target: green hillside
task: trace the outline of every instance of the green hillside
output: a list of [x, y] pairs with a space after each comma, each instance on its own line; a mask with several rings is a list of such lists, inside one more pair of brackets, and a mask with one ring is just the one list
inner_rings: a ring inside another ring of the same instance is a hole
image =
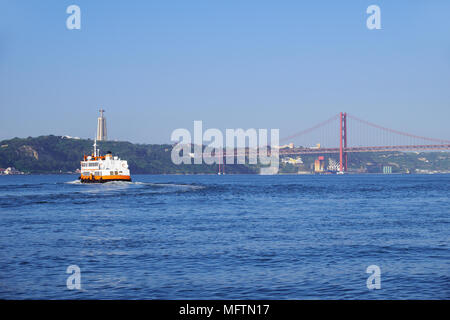
[[[79, 168], [83, 154], [92, 154], [94, 140], [76, 139], [50, 135], [33, 138], [31, 137], [24, 139], [16, 138], [0, 142], [0, 168], [13, 167], [27, 173], [60, 173], [73, 172]], [[97, 143], [102, 153], [110, 151], [115, 155], [127, 160], [132, 173], [163, 174], [176, 174], [217, 173], [218, 169], [216, 165], [176, 165], [172, 163], [171, 158], [172, 145], [133, 144], [129, 142], [106, 141]], [[241, 165], [231, 165], [227, 167], [227, 173], [256, 173], [256, 169]]]
[[[348, 154], [348, 171], [356, 173], [381, 173], [383, 170], [383, 166], [388, 166], [392, 167], [392, 173], [450, 173], [450, 152], [361, 152], [359, 153], [352, 153]], [[294, 173], [300, 171], [312, 171], [314, 161], [318, 155], [307, 155], [301, 157], [303, 164], [295, 166], [290, 164], [285, 165], [281, 171]], [[325, 166], [329, 165], [328, 159], [330, 158], [339, 163], [338, 154], [332, 154], [330, 155], [325, 155]]]
[[[19, 170], [28, 173], [62, 173], [73, 172], [79, 168], [83, 154], [90, 154], [92, 150], [93, 140], [67, 138], [53, 135], [31, 138], [16, 138], [0, 142], [0, 168], [14, 167]], [[109, 151], [128, 161], [132, 174], [146, 173], [151, 174], [213, 174], [218, 172], [218, 165], [176, 165], [172, 163], [171, 158], [172, 145], [138, 144], [127, 142], [106, 141], [97, 143], [103, 153]], [[450, 172], [450, 152], [430, 152], [424, 153], [406, 152], [396, 152], [374, 153], [354, 153], [349, 155], [349, 171], [374, 173], [381, 172], [383, 166], [392, 166], [392, 173], [415, 173]], [[313, 155], [301, 156], [302, 164], [280, 164], [280, 173], [312, 172], [313, 164], [317, 156]], [[259, 167], [255, 165], [226, 165], [226, 173], [243, 174], [259, 173]], [[337, 155], [325, 155], [326, 165], [329, 157], [337, 161]]]

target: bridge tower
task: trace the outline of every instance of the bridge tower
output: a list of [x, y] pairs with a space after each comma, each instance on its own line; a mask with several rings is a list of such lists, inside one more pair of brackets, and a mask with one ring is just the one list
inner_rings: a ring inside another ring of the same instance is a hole
[[346, 150], [347, 148], [347, 114], [342, 112], [340, 112], [339, 116], [340, 126], [339, 124], [340, 130], [340, 146], [339, 150], [340, 156], [340, 171], [342, 172], [346, 172], [347, 170], [347, 164], [348, 158]]

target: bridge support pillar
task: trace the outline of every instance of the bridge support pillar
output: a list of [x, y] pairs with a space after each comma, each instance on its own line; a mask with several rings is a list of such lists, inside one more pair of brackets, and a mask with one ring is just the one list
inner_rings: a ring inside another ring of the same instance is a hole
[[347, 114], [342, 112], [340, 112], [339, 118], [340, 123], [339, 128], [340, 126], [340, 135], [339, 133], [340, 141], [340, 149], [339, 147], [340, 153], [340, 171], [342, 172], [346, 172], [347, 170], [347, 166], [348, 158], [346, 150], [347, 148]]

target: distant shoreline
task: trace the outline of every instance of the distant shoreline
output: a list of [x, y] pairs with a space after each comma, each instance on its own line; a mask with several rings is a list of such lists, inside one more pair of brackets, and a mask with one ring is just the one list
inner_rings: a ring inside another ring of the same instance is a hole
[[[266, 175], [254, 173], [232, 173], [228, 174], [225, 174], [225, 176], [240, 176], [244, 175], [255, 176], [342, 176], [337, 174], [318, 174], [314, 173], [306, 174], [284, 173], [280, 173], [272, 175]], [[435, 173], [392, 173], [388, 174], [380, 173], [346, 173], [343, 175], [350, 175], [354, 176], [359, 175], [378, 175], [382, 176], [395, 175], [402, 175], [406, 176], [421, 175], [445, 175], [450, 174], [450, 172], [439, 172]], [[184, 174], [180, 173], [138, 173], [136, 174], [132, 174], [132, 176], [150, 175], [159, 176], [215, 176], [218, 174], [210, 173], [188, 173]], [[59, 176], [78, 176], [81, 174], [67, 173], [26, 173], [20, 174], [0, 175], [0, 178], [4, 176], [42, 176], [46, 175]]]
[[[0, 168], [13, 170], [8, 174], [72, 174], [76, 175], [75, 170], [80, 169], [80, 161], [84, 154], [89, 154], [92, 150], [92, 141], [84, 139], [70, 139], [60, 136], [49, 135], [23, 139], [17, 138], [0, 141]], [[360, 152], [349, 155], [348, 174], [374, 174], [383, 173], [384, 169], [392, 172], [387, 174], [440, 174], [450, 173], [450, 152], [397, 152]], [[127, 160], [132, 175], [138, 174], [185, 175], [216, 175], [219, 169], [218, 164], [174, 164], [171, 158], [173, 145], [149, 144], [135, 144], [128, 142], [104, 141], [100, 143], [102, 150], [109, 150], [122, 159]], [[295, 175], [299, 172], [306, 175], [314, 174], [315, 165], [318, 155], [308, 155], [286, 156], [280, 157], [279, 175]], [[235, 164], [226, 166], [225, 175], [236, 174], [259, 174], [261, 167], [257, 164]], [[320, 171], [336, 171], [335, 165], [340, 162], [337, 154], [327, 154], [324, 150]]]

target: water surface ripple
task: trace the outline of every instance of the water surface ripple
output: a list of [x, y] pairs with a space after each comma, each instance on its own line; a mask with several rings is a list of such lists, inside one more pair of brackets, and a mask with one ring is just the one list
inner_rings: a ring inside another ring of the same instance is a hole
[[[355, 175], [333, 176], [266, 176], [246, 175], [204, 176], [169, 176], [135, 175], [133, 183], [109, 183], [101, 185], [83, 185], [78, 183], [75, 176], [53, 175], [31, 176], [0, 176], [0, 298], [7, 299], [330, 299], [450, 299], [449, 213], [450, 175]], [[381, 266], [381, 290], [368, 290], [366, 286], [366, 267], [373, 264]], [[78, 265], [81, 269], [82, 291], [68, 290], [66, 285], [68, 265]]]

